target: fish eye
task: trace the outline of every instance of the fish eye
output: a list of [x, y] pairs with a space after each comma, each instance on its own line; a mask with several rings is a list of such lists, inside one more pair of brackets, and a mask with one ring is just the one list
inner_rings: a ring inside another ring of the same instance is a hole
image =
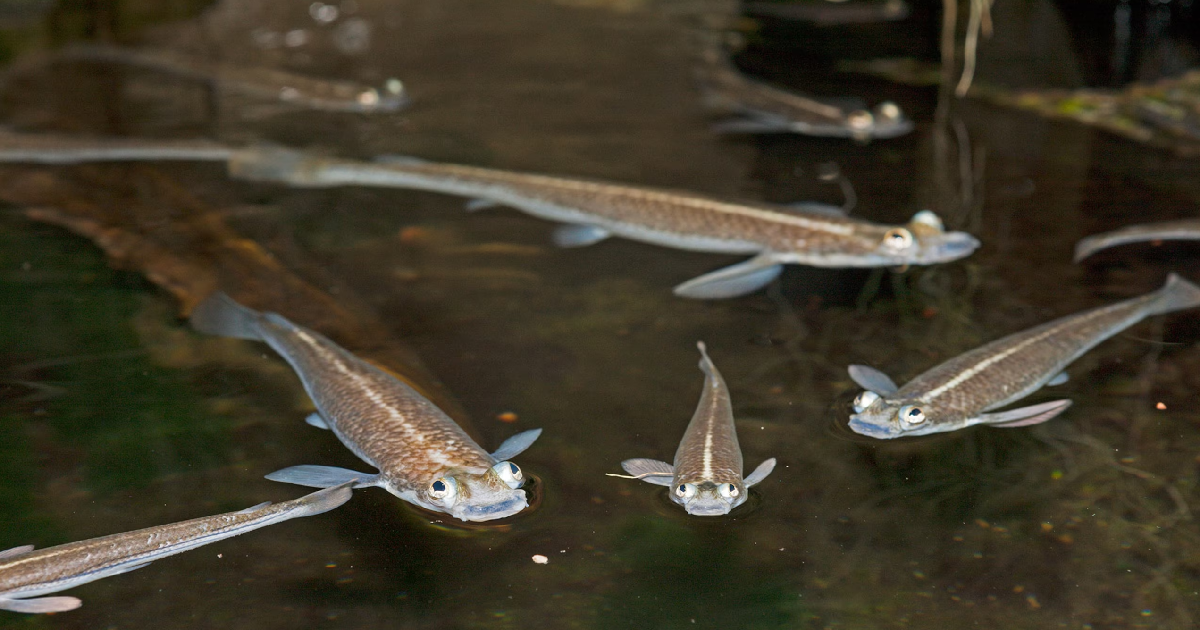
[[404, 86], [401, 80], [393, 77], [388, 79], [385, 83], [385, 88], [387, 92], [394, 95], [398, 95], [404, 91]]
[[689, 483], [681, 484], [676, 487], [675, 491], [678, 496], [685, 499], [695, 496], [696, 492], [696, 485]]
[[886, 233], [882, 242], [886, 248], [897, 251], [901, 251], [910, 248], [914, 241], [911, 233], [906, 228], [893, 228]]
[[874, 123], [874, 117], [870, 112], [863, 110], [858, 110], [850, 113], [846, 117], [846, 123], [850, 128], [858, 130], [864, 130], [870, 128]]
[[914, 214], [909, 223], [925, 226], [934, 229], [939, 232], [944, 232], [945, 228], [943, 223], [939, 216], [930, 210], [922, 210]]
[[453, 504], [456, 498], [457, 490], [456, 482], [450, 478], [443, 477], [435, 480], [429, 485], [427, 492], [430, 497], [448, 506]]
[[731, 499], [736, 497], [740, 494], [738, 489], [733, 483], [725, 483], [718, 486], [718, 491], [721, 496], [727, 499]]
[[895, 120], [899, 118], [901, 114], [900, 108], [894, 103], [890, 101], [885, 101], [878, 106], [877, 111], [879, 112], [880, 116], [887, 120]]
[[906, 405], [899, 410], [899, 416], [906, 424], [915, 425], [923, 423], [926, 419], [926, 415], [920, 408], [910, 405]]
[[523, 473], [517, 465], [507, 461], [495, 464], [492, 468], [500, 478], [503, 481], [511, 488], [517, 488], [523, 483], [524, 479]]
[[853, 407], [856, 413], [860, 413], [876, 402], [881, 397], [876, 393], [869, 390], [864, 390], [853, 400]]

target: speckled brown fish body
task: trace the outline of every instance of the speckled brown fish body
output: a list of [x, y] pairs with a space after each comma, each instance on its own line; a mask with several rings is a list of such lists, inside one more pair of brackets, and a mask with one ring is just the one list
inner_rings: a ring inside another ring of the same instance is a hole
[[707, 354], [703, 342], [697, 345], [702, 355], [700, 366], [706, 376], [699, 404], [677, 449], [673, 465], [646, 459], [633, 459], [622, 462], [623, 468], [632, 475], [651, 483], [671, 486], [670, 497], [690, 514], [703, 516], [724, 515], [747, 499], [746, 489], [761, 481], [774, 469], [774, 458], [766, 460], [748, 477], [743, 480], [743, 459], [737, 436], [729, 391], [723, 378]]
[[23, 163], [68, 164], [93, 162], [182, 160], [191, 161], [226, 161], [232, 155], [233, 149], [211, 142], [201, 140], [175, 141], [117, 138], [93, 138], [48, 134], [23, 134], [0, 128], [0, 163]]
[[36, 550], [30, 546], [17, 548], [0, 553], [0, 608], [17, 612], [58, 612], [78, 607], [81, 601], [72, 597], [39, 597], [99, 579], [140, 568], [155, 560], [290, 519], [323, 513], [348, 501], [352, 491], [347, 484], [318, 491], [301, 498], [276, 504], [264, 504], [236, 512], [200, 518]]
[[1057, 401], [1028, 408], [997, 414], [984, 413], [1024, 398], [1060, 376], [1066, 366], [1099, 343], [1147, 317], [1200, 305], [1200, 288], [1172, 274], [1163, 288], [1149, 294], [1069, 316], [999, 339], [932, 368], [897, 389], [885, 375], [864, 366], [854, 366], [851, 372], [856, 381], [870, 391], [865, 401], [860, 395], [850, 427], [855, 431], [875, 437], [891, 437], [948, 431], [976, 424], [992, 424], [996, 426], [1024, 426], [1049, 419], [1066, 409], [1071, 401]]
[[250, 149], [238, 152], [230, 162], [230, 173], [237, 178], [286, 182], [298, 186], [362, 185], [413, 188], [465, 196], [514, 207], [541, 218], [568, 223], [557, 232], [555, 241], [564, 246], [584, 246], [614, 235], [679, 249], [736, 254], [756, 254], [751, 260], [696, 278], [677, 287], [676, 293], [687, 297], [706, 298], [732, 297], [761, 288], [778, 274], [782, 264], [805, 264], [827, 267], [864, 267], [938, 263], [970, 255], [979, 242], [963, 232], [945, 232], [938, 217], [927, 211], [919, 212], [907, 226], [885, 226], [833, 214], [803, 211], [766, 204], [728, 201], [692, 193], [457, 165], [406, 160], [383, 163], [368, 163], [320, 158], [286, 150]]
[[1131, 243], [1166, 240], [1200, 240], [1200, 219], [1188, 219], [1130, 226], [1109, 232], [1093, 235], [1080, 240], [1076, 245], [1074, 258], [1076, 263], [1100, 250]]
[[355, 477], [358, 486], [379, 485], [401, 498], [426, 508], [449, 513], [464, 520], [488, 520], [514, 514], [527, 506], [520, 469], [504, 460], [529, 446], [541, 430], [517, 434], [498, 450], [499, 459], [481, 448], [452, 419], [407, 384], [356, 357], [317, 332], [298, 326], [274, 313], [259, 313], [240, 305], [223, 294], [216, 294], [198, 306], [192, 317], [193, 326], [205, 332], [265, 341], [293, 367], [319, 412], [308, 423], [331, 430], [354, 454], [381, 471], [376, 475], [323, 466], [298, 466], [271, 473], [270, 479], [318, 487], [334, 485]]

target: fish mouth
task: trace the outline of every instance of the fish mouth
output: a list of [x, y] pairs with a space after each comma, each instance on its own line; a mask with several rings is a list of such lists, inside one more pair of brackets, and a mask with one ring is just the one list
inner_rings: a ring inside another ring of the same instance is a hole
[[922, 252], [917, 262], [921, 264], [927, 264], [951, 261], [966, 257], [973, 253], [981, 244], [977, 238], [965, 232], [951, 232], [940, 235], [921, 237]]
[[858, 415], [851, 415], [848, 427], [854, 432], [869, 437], [880, 439], [891, 439], [899, 436], [900, 432], [890, 425], [879, 425], [863, 419]]
[[528, 507], [528, 501], [523, 491], [518, 491], [517, 495], [507, 500], [481, 505], [474, 505], [454, 506], [453, 515], [461, 520], [477, 522], [499, 519], [514, 515]]
[[731, 507], [727, 502], [722, 501], [718, 502], [701, 504], [701, 505], [692, 504], [684, 505], [685, 509], [689, 515], [700, 516], [721, 516], [729, 514]]

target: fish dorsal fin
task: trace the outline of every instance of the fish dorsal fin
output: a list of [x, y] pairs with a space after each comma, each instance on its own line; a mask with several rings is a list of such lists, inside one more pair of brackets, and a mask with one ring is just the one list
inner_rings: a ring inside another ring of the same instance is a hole
[[534, 443], [542, 433], [542, 429], [533, 429], [516, 434], [505, 440], [496, 451], [490, 455], [498, 461], [506, 461], [526, 450]]
[[878, 370], [865, 365], [851, 365], [848, 369], [848, 373], [853, 381], [860, 386], [882, 396], [889, 396], [897, 391], [898, 387], [890, 377]]
[[25, 554], [34, 550], [34, 545], [24, 545], [5, 550], [0, 552], [0, 559], [5, 559]]
[[78, 608], [83, 604], [79, 598], [65, 596], [56, 596], [28, 599], [8, 599], [0, 597], [0, 609], [16, 612], [33, 614], [63, 612]]
[[622, 468], [634, 478], [640, 479], [651, 484], [667, 486], [671, 485], [674, 475], [674, 470], [672, 465], [662, 461], [643, 458], [635, 458], [622, 461]]
[[748, 476], [744, 478], [743, 482], [744, 486], [748, 488], [761, 482], [772, 472], [776, 465], [776, 458], [769, 458], [763, 462]]
[[1072, 405], [1072, 401], [1067, 398], [1010, 410], [1002, 412], [981, 414], [979, 423], [1000, 428], [1012, 428], [1036, 425], [1050, 420], [1063, 412]]

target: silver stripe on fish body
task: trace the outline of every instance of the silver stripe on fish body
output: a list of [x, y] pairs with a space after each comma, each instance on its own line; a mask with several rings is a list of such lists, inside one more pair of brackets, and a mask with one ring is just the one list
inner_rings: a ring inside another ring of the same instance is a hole
[[980, 245], [974, 237], [962, 232], [946, 232], [939, 218], [930, 211], [919, 211], [906, 226], [881, 225], [846, 217], [760, 203], [728, 201], [693, 193], [405, 159], [373, 163], [323, 158], [285, 149], [252, 148], [236, 152], [229, 165], [232, 177], [313, 187], [353, 185], [410, 188], [469, 197], [510, 206], [541, 218], [566, 223], [554, 237], [559, 246], [584, 246], [614, 235], [677, 249], [734, 254], [755, 254], [750, 260], [695, 278], [674, 288], [677, 295], [700, 299], [720, 299], [745, 294], [765, 286], [779, 274], [783, 264], [803, 264], [824, 267], [890, 267], [941, 263], [968, 256]]
[[1146, 295], [1071, 315], [992, 342], [932, 368], [899, 388], [887, 375], [862, 365], [850, 366], [850, 377], [866, 390], [857, 396], [849, 425], [858, 434], [883, 439], [951, 431], [978, 424], [1008, 428], [1044, 423], [1066, 410], [1072, 401], [1065, 399], [999, 412], [992, 411], [1020, 400], [1044, 386], [1066, 382], [1065, 367], [1098, 344], [1147, 317], [1200, 306], [1200, 288], [1172, 273], [1162, 288]]
[[315, 492], [297, 499], [276, 504], [264, 503], [241, 511], [200, 518], [36, 550], [31, 545], [0, 552], [0, 609], [26, 613], [42, 613], [61, 612], [78, 608], [82, 602], [74, 597], [47, 597], [43, 596], [107, 577], [141, 568], [156, 560], [290, 519], [324, 513], [341, 505], [351, 498], [350, 482]]
[[774, 468], [776, 461], [773, 457], [761, 463], [750, 476], [743, 479], [743, 459], [736, 432], [729, 391], [720, 373], [707, 354], [704, 342], [697, 342], [702, 358], [700, 365], [706, 376], [700, 401], [676, 452], [673, 465], [661, 461], [645, 459], [633, 459], [622, 461], [622, 466], [631, 476], [653, 484], [670, 486], [671, 499], [684, 507], [688, 514], [700, 516], [717, 516], [726, 514], [747, 500], [747, 489], [763, 480]]
[[355, 487], [380, 486], [404, 500], [433, 511], [443, 512], [465, 521], [485, 521], [514, 515], [528, 506], [522, 470], [508, 460], [528, 448], [540, 434], [540, 429], [522, 432], [508, 439], [491, 455], [473, 441], [449, 416], [405, 383], [357, 357], [317, 332], [298, 326], [276, 313], [259, 313], [218, 292], [198, 305], [191, 318], [194, 328], [212, 334], [264, 341], [286, 360], [296, 372], [319, 412], [308, 419], [310, 425], [331, 430], [354, 454], [380, 471], [377, 475], [324, 466], [296, 466], [271, 473], [267, 479], [315, 487], [326, 487], [357, 479]]
[[1076, 245], [1074, 259], [1078, 262], [1101, 250], [1116, 246], [1140, 242], [1170, 240], [1200, 240], [1200, 220], [1194, 218], [1148, 224], [1135, 225], [1108, 232], [1090, 236], [1080, 240]]

